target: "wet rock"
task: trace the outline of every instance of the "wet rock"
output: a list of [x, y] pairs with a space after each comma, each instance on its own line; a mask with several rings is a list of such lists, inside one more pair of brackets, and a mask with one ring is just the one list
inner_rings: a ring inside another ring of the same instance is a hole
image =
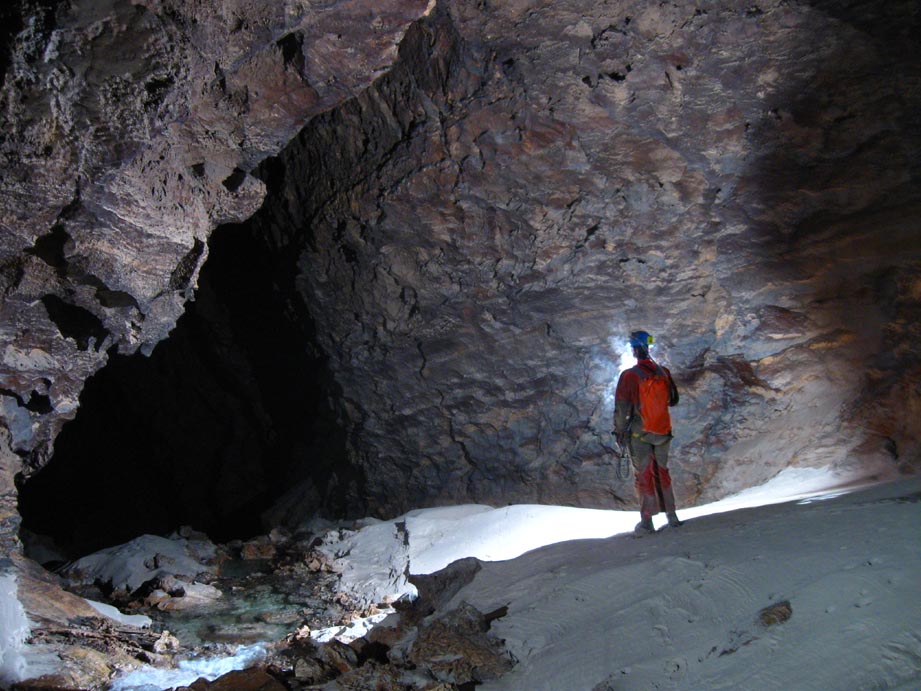
[[190, 526], [182, 526], [176, 532], [173, 537], [180, 537], [190, 541], [199, 542], [208, 542], [211, 540], [206, 533], [195, 529]]
[[177, 651], [180, 646], [179, 640], [168, 631], [163, 631], [158, 639], [154, 643], [153, 648], [154, 652], [161, 655]]
[[337, 640], [334, 640], [320, 646], [318, 654], [318, 659], [328, 667], [334, 670], [339, 674], [343, 674], [353, 669], [358, 666], [358, 655], [355, 649], [348, 645]]
[[468, 557], [453, 562], [446, 567], [432, 574], [418, 575], [409, 575], [409, 581], [417, 588], [418, 596], [407, 605], [400, 607], [401, 611], [410, 611], [417, 617], [425, 616], [442, 607], [462, 588], [471, 582], [476, 575], [482, 568], [482, 562], [474, 557]]
[[[212, 604], [223, 596], [222, 592], [216, 587], [206, 584], [194, 582], [190, 583], [172, 578], [167, 579], [161, 579], [160, 586], [165, 589], [169, 596], [165, 599], [157, 598], [156, 607], [163, 611], [174, 611], [204, 607]], [[156, 592], [164, 592], [162, 589]]]
[[128, 597], [146, 583], [165, 578], [168, 585], [163, 589], [169, 591], [170, 578], [183, 577], [191, 579], [203, 575], [215, 575], [217, 570], [216, 558], [217, 554], [216, 546], [208, 541], [187, 540], [183, 538], [170, 539], [146, 534], [126, 544], [105, 549], [82, 558], [69, 565], [63, 572], [71, 586], [103, 584], [110, 590], [122, 593], [122, 597]]
[[310, 571], [315, 572], [319, 571], [323, 569], [325, 565], [325, 560], [320, 558], [316, 556], [311, 556], [306, 563], [306, 566]]
[[271, 530], [268, 537], [271, 543], [275, 545], [283, 545], [287, 543], [292, 539], [292, 535], [291, 531], [279, 525]]
[[158, 608], [163, 603], [168, 601], [173, 597], [167, 592], [158, 588], [151, 591], [143, 600], [145, 606]]
[[257, 621], [277, 625], [293, 625], [299, 622], [302, 617], [302, 613], [294, 611], [276, 611], [260, 613], [255, 617]]
[[499, 640], [488, 636], [489, 618], [465, 602], [458, 608], [432, 621], [423, 623], [419, 628], [418, 634], [409, 651], [408, 659], [418, 667], [431, 671], [436, 679], [456, 684], [479, 683], [497, 678], [512, 668], [512, 662]]
[[761, 610], [758, 615], [758, 619], [763, 626], [771, 626], [785, 622], [791, 618], [792, 614], [792, 607], [789, 601], [783, 601], [774, 604]]
[[308, 658], [299, 658], [294, 665], [294, 676], [300, 682], [307, 684], [315, 684], [328, 679], [331, 675], [325, 666], [318, 660], [309, 656]]
[[195, 682], [188, 687], [182, 687], [175, 691], [289, 691], [285, 685], [262, 669], [254, 668], [252, 669], [231, 672], [210, 683], [202, 679]]
[[403, 691], [408, 688], [405, 672], [394, 667], [373, 662], [369, 662], [359, 668], [348, 671], [322, 687], [323, 691], [361, 691], [365, 689], [373, 689], [377, 691]]
[[45, 675], [24, 681], [15, 683], [10, 687], [11, 691], [88, 691], [78, 686], [78, 680], [66, 674], [58, 674], [56, 675]]
[[158, 635], [150, 630], [108, 618], [83, 598], [63, 590], [60, 580], [29, 561], [18, 559], [17, 596], [29, 618], [31, 626], [28, 654], [36, 659], [57, 660], [54, 671], [22, 683], [19, 689], [95, 689], [104, 686], [116, 670], [129, 670], [158, 656], [154, 651]]
[[277, 548], [275, 544], [267, 538], [263, 539], [257, 539], [245, 542], [242, 546], [241, 551], [242, 558], [247, 560], [272, 559], [277, 555]]
[[46, 571], [34, 562], [18, 557], [16, 561], [17, 567], [18, 597], [29, 616], [34, 620], [56, 626], [63, 626], [72, 620], [99, 617], [99, 613], [94, 610], [84, 598], [64, 590], [62, 579]]

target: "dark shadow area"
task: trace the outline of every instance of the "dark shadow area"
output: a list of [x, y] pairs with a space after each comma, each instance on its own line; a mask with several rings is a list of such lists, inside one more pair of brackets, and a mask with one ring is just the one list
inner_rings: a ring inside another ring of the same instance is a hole
[[0, 84], [2, 84], [11, 65], [12, 51], [16, 38], [26, 27], [24, 17], [32, 17], [30, 28], [32, 35], [31, 45], [27, 47], [24, 57], [28, 60], [38, 60], [42, 56], [38, 51], [44, 49], [45, 42], [55, 27], [57, 8], [62, 5], [62, 0], [7, 0], [0, 4]]
[[4, 80], [10, 64], [12, 47], [15, 36], [24, 28], [21, 12], [21, 2], [9, 1], [0, 5], [0, 85]]
[[[221, 542], [262, 533], [272, 525], [292, 525], [314, 514], [333, 518], [366, 515], [368, 490], [361, 460], [348, 444], [344, 418], [349, 412], [320, 348], [300, 271], [310, 271], [301, 254], [317, 248], [312, 226], [330, 202], [394, 153], [394, 148], [418, 117], [410, 111], [398, 131], [390, 131], [387, 120], [359, 98], [339, 109], [316, 118], [285, 150], [250, 173], [266, 183], [267, 193], [263, 208], [244, 224], [221, 226], [212, 235], [194, 299], [173, 331], [148, 357], [110, 354], [109, 364], [86, 383], [76, 418], [58, 434], [50, 464], [20, 484], [19, 497], [23, 531], [52, 537], [71, 557], [131, 539], [143, 533], [167, 534], [186, 524]], [[381, 81], [389, 103], [399, 103], [408, 82], [424, 81], [434, 91], [445, 78], [449, 67], [423, 51], [412, 61], [431, 67], [431, 76], [418, 77], [406, 65]], [[170, 277], [170, 290], [186, 291], [205, 246], [196, 244]], [[50, 233], [33, 251], [50, 265], [60, 264], [62, 237]], [[414, 28], [400, 52], [430, 45], [427, 33]], [[60, 327], [87, 333], [90, 329], [70, 313], [62, 315]], [[222, 182], [230, 192], [241, 186], [246, 173], [237, 169]], [[344, 127], [354, 119], [368, 130], [364, 137], [354, 136]], [[282, 38], [282, 52], [296, 58], [297, 46]]]
[[838, 0], [806, 0], [806, 4], [838, 20], [848, 24], [870, 37], [893, 58], [900, 59], [921, 54], [921, 44], [918, 40], [918, 32], [921, 27], [921, 8], [916, 0], [888, 0], [882, 3], [877, 0], [852, 0], [845, 2]]
[[[755, 242], [763, 261], [765, 284], [797, 285], [794, 309], [768, 305], [769, 313], [756, 313], [759, 326], [752, 339], [771, 333], [822, 333], [803, 347], [787, 351], [787, 366], [845, 372], [849, 367], [851, 375], [830, 383], [844, 401], [838, 422], [858, 441], [846, 452], [869, 467], [884, 460], [904, 472], [917, 465], [918, 429], [917, 403], [908, 391], [917, 390], [921, 364], [917, 346], [921, 313], [914, 287], [921, 268], [921, 156], [921, 40], [921, 5], [911, 0], [878, 1], [807, 0], [802, 4], [816, 11], [810, 19], [817, 28], [814, 45], [799, 45], [800, 71], [789, 75], [759, 122], [746, 123], [752, 151], [757, 152], [737, 182], [738, 209], [754, 232], [744, 242]], [[747, 277], [739, 274], [722, 284], [739, 295], [752, 290]], [[730, 237], [719, 249], [725, 255], [747, 250]], [[817, 440], [826, 433], [812, 428]]]
[[301, 486], [299, 511], [323, 508], [329, 476], [344, 457], [344, 438], [328, 408], [329, 384], [323, 358], [314, 351], [309, 316], [298, 314], [285, 297], [285, 283], [293, 282], [293, 264], [268, 252], [257, 230], [247, 224], [217, 228], [209, 243], [210, 255], [201, 272], [196, 296], [168, 339], [158, 345], [150, 357], [111, 354], [109, 364], [86, 383], [77, 417], [65, 426], [56, 441], [52, 462], [20, 487], [20, 507], [24, 529], [52, 537], [71, 557], [124, 542], [144, 533], [167, 534], [183, 525], [193, 526], [219, 541], [249, 537], [267, 529], [262, 516], [284, 492]]

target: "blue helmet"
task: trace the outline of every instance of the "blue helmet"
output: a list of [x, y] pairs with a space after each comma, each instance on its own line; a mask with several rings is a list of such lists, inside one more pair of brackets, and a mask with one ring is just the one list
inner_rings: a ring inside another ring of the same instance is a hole
[[651, 346], [654, 342], [653, 336], [644, 331], [635, 331], [630, 333], [629, 345], [636, 347], [640, 347], [647, 350], [650, 344]]

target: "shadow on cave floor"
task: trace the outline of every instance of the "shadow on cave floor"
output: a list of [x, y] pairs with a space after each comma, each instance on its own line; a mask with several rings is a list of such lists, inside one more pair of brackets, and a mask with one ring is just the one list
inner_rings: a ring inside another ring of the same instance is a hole
[[85, 384], [77, 417], [62, 428], [48, 466], [21, 484], [19, 497], [24, 533], [51, 536], [69, 558], [127, 541], [144, 533], [165, 535], [187, 524], [219, 541], [248, 538], [265, 530], [261, 516], [284, 493], [300, 483], [316, 488], [306, 494], [320, 503], [330, 471], [344, 457], [344, 439], [328, 408], [325, 363], [312, 349], [308, 322], [291, 316], [289, 307], [276, 288], [286, 278], [285, 267], [269, 257], [252, 225], [235, 225], [218, 228], [211, 237], [209, 259], [202, 268], [197, 294], [169, 337], [148, 356], [110, 354], [109, 363]]

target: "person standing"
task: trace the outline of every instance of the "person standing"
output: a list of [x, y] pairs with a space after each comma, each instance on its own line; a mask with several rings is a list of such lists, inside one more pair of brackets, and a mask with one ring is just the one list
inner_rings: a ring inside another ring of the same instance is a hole
[[645, 331], [635, 331], [630, 334], [630, 344], [637, 364], [620, 375], [615, 394], [614, 433], [621, 448], [628, 444], [635, 472], [635, 484], [640, 504], [641, 519], [634, 531], [641, 534], [656, 532], [651, 518], [661, 510], [665, 512], [670, 526], [677, 527], [683, 523], [678, 519], [668, 464], [668, 456], [672, 433], [671, 422], [668, 408], [679, 403], [679, 393], [669, 370], [652, 360], [649, 355], [649, 347], [653, 342], [653, 337]]

